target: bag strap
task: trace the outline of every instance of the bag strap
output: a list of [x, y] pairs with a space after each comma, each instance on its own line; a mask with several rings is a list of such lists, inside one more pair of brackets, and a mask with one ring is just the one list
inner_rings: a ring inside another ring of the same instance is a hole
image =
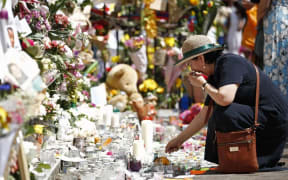
[[210, 99], [207, 111], [205, 118], [204, 124], [206, 124], [208, 121], [211, 110], [213, 105], [213, 101], [211, 100]]
[[255, 129], [258, 125], [259, 127], [258, 121], [258, 117], [259, 101], [259, 97], [260, 85], [260, 81], [259, 72], [257, 67], [254, 63], [253, 65], [254, 66], [256, 73], [256, 89], [255, 104], [255, 108], [254, 123], [254, 127]]

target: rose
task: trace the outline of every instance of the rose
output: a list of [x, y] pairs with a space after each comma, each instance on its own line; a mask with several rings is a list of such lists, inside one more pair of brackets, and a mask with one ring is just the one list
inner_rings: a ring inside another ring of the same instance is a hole
[[28, 39], [24, 39], [22, 42], [22, 46], [24, 50], [25, 49], [32, 46], [33, 48], [34, 44], [34, 41], [30, 39], [26, 38]]

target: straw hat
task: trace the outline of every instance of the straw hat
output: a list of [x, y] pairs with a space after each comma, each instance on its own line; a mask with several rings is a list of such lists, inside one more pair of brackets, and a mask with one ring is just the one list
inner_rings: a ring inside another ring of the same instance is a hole
[[176, 63], [177, 66], [181, 65], [192, 59], [196, 57], [213, 51], [222, 50], [224, 49], [224, 46], [212, 43], [208, 36], [202, 35], [195, 35], [188, 37], [188, 39], [184, 41], [182, 48], [183, 58]]

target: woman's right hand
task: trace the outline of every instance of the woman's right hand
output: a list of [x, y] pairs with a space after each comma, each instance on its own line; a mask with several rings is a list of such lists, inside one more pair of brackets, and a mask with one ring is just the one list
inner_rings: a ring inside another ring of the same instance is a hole
[[168, 143], [166, 146], [165, 151], [167, 153], [171, 153], [179, 150], [182, 144], [182, 143], [177, 137], [173, 139], [169, 142]]

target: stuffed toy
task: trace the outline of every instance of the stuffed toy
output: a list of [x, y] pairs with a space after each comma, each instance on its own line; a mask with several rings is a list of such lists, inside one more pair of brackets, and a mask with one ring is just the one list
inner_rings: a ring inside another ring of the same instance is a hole
[[[150, 103], [145, 103], [142, 96], [138, 91], [137, 86], [137, 73], [131, 66], [124, 64], [119, 64], [115, 66], [111, 69], [111, 70], [107, 75], [106, 84], [108, 88], [120, 90], [125, 92], [126, 93], [133, 110], [137, 112], [138, 117], [140, 121], [144, 119], [148, 119], [153, 120], [155, 116], [156, 112], [155, 110], [155, 106]], [[118, 103], [125, 103], [124, 97], [116, 97], [118, 96], [114, 97], [110, 100], [112, 105], [116, 105]], [[121, 102], [117, 102], [117, 100], [119, 101]]]
[[128, 103], [128, 95], [127, 97], [126, 93], [121, 93], [117, 95], [112, 97], [108, 102], [108, 104], [114, 105], [112, 106], [116, 108], [120, 111], [123, 112], [125, 110]]
[[196, 103], [192, 105], [190, 109], [186, 110], [179, 115], [179, 119], [183, 121], [183, 124], [190, 124], [190, 123], [194, 118], [201, 110], [202, 109], [202, 105], [200, 103]]
[[136, 93], [138, 92], [137, 87], [137, 82], [138, 78], [137, 77], [137, 73], [131, 66], [124, 64], [118, 64], [111, 69], [107, 75], [106, 84], [109, 88], [115, 89], [123, 91], [129, 96], [130, 96], [134, 93]]

